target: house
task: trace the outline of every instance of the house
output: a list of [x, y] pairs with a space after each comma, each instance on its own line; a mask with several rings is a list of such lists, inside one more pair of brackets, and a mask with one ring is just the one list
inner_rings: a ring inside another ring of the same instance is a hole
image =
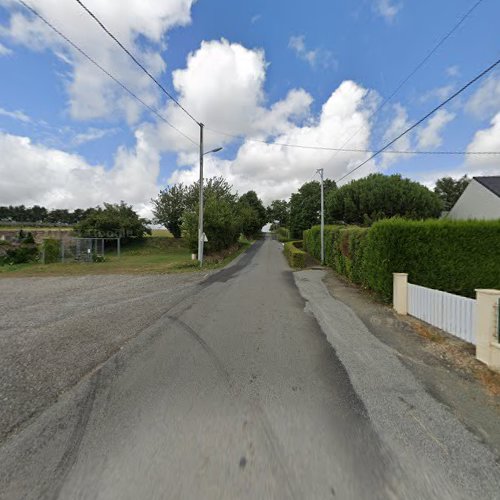
[[448, 214], [447, 219], [459, 220], [476, 219], [488, 220], [500, 219], [500, 176], [485, 176], [483, 177], [474, 177]]

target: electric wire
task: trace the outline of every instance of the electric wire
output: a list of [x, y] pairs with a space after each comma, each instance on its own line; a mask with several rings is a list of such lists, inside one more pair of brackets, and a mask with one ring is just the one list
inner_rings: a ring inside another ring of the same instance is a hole
[[[439, 41], [401, 82], [389, 96], [377, 107], [373, 113], [369, 115], [369, 119], [370, 119], [377, 115], [393, 98], [401, 89], [420, 69], [432, 56], [451, 36], [463, 23], [482, 2], [484, 0], [478, 0], [459, 20], [447, 34], [442, 38]], [[342, 149], [361, 131], [363, 127], [359, 127], [342, 145]], [[337, 153], [332, 156], [331, 161], [336, 155]]]
[[16, 0], [38, 18], [82, 55], [99, 69], [117, 84], [131, 96], [135, 99], [161, 120], [185, 138], [198, 147], [198, 143], [196, 142], [183, 132], [171, 123], [164, 117], [158, 111], [148, 104], [118, 79], [96, 61], [86, 52], [82, 49], [74, 42], [51, 23], [37, 11], [23, 0]]
[[414, 129], [432, 115], [458, 96], [472, 85], [491, 71], [500, 64], [500, 58], [468, 82], [452, 95], [429, 112], [383, 147], [375, 152], [367, 159], [357, 166], [349, 171], [340, 178], [336, 180], [337, 183], [341, 181], [373, 159], [380, 154], [405, 135]]
[[95, 21], [120, 47], [133, 61], [161, 90], [166, 95], [183, 111], [198, 125], [200, 124], [185, 107], [182, 106], [178, 101], [145, 67], [119, 40], [104, 24], [81, 0], [75, 0]]

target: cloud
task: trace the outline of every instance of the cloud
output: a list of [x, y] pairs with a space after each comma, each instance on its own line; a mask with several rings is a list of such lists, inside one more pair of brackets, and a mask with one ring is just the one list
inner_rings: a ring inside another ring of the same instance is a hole
[[19, 110], [11, 111], [1, 108], [0, 109], [0, 114], [1, 116], [5, 116], [14, 120], [20, 121], [25, 123], [29, 123], [31, 122], [31, 118], [22, 111]]
[[305, 38], [304, 34], [299, 36], [290, 36], [288, 47], [294, 51], [298, 58], [308, 63], [313, 68], [320, 64], [325, 68], [331, 65], [337, 65], [337, 63], [330, 52], [319, 48], [312, 50], [308, 50], [305, 43]]
[[402, 3], [393, 3], [392, 0], [375, 0], [374, 8], [377, 13], [383, 17], [384, 17], [387, 22], [393, 22], [396, 16], [402, 7]]
[[105, 137], [116, 133], [118, 129], [100, 129], [91, 127], [85, 132], [76, 134], [72, 141], [74, 145], [78, 146], [86, 143], [101, 139]]
[[428, 149], [433, 149], [439, 147], [442, 143], [442, 139], [441, 134], [445, 126], [455, 118], [455, 114], [449, 112], [444, 109], [440, 109], [429, 119], [426, 126], [417, 132], [418, 148], [423, 150]]
[[0, 43], [0, 56], [6, 56], [12, 54], [12, 50], [7, 47], [4, 45]]
[[[408, 118], [408, 114], [406, 110], [400, 103], [393, 105], [394, 115], [385, 132], [383, 138], [383, 142], [386, 143], [394, 139], [411, 125]], [[411, 145], [410, 142], [410, 135], [406, 134], [392, 145], [388, 150], [409, 150]], [[381, 168], [387, 168], [391, 163], [400, 160], [395, 154], [386, 154], [382, 154]], [[405, 156], [404, 159], [408, 159], [411, 155]]]
[[147, 213], [146, 202], [159, 191], [156, 183], [159, 173], [159, 155], [147, 142], [142, 132], [136, 132], [136, 147], [130, 150], [124, 147], [118, 148], [113, 167], [107, 171], [102, 165], [91, 165], [83, 157], [34, 143], [29, 138], [4, 133], [0, 133], [0, 156], [4, 159], [0, 164], [0, 176], [2, 180], [0, 187], [0, 198], [3, 204], [21, 204], [30, 205], [37, 204], [52, 208], [84, 208], [108, 202], [118, 202], [122, 199], [134, 205], [143, 213]]
[[[6, 37], [13, 43], [23, 45], [35, 51], [50, 50], [70, 66], [68, 87], [70, 115], [77, 120], [113, 117], [125, 117], [129, 123], [137, 122], [143, 109], [140, 104], [130, 98], [117, 85], [36, 18], [19, 9], [16, 2], [9, 0], [0, 0], [0, 4], [10, 9], [10, 17], [7, 25], [0, 28], [0, 36]], [[88, 0], [87, 4], [120, 40], [138, 56], [155, 76], [161, 75], [166, 69], [166, 64], [159, 52], [163, 45], [165, 35], [169, 29], [190, 23], [190, 9], [195, 0], [170, 0], [166, 3], [152, 0], [110, 0], [104, 3], [97, 0]], [[51, 0], [39, 0], [36, 4], [37, 10], [104, 67], [121, 80], [151, 106], [158, 102], [159, 95], [147, 76], [140, 72], [120, 49], [75, 2], [55, 2]]]
[[[252, 189], [256, 190], [266, 203], [277, 198], [286, 198], [304, 182], [310, 179], [316, 168], [325, 167], [325, 176], [335, 179], [366, 158], [366, 153], [341, 153], [334, 155], [331, 151], [311, 150], [287, 148], [274, 144], [264, 144], [247, 139], [239, 149], [234, 160], [222, 160], [215, 156], [209, 158], [206, 168], [207, 176], [222, 175], [228, 179], [240, 193]], [[375, 103], [375, 94], [352, 81], [344, 81], [323, 105], [319, 116], [314, 116], [309, 113], [305, 124], [288, 123], [287, 129], [274, 138], [276, 143], [305, 144], [329, 147], [337, 145], [339, 148], [347, 138], [358, 132], [349, 145], [355, 149], [366, 149], [369, 143], [371, 129], [369, 118]], [[194, 159], [190, 168], [175, 171], [168, 182], [191, 182], [197, 178], [198, 166]], [[358, 175], [365, 175], [375, 167], [371, 163]]]
[[437, 100], [442, 101], [447, 99], [455, 91], [455, 86], [450, 84], [451, 85], [446, 85], [432, 89], [422, 95], [421, 100], [422, 102], [426, 102], [430, 100]]
[[[492, 118], [490, 127], [476, 132], [471, 143], [467, 146], [467, 151], [500, 151], [500, 111]], [[500, 166], [499, 157], [494, 155], [472, 155], [467, 158], [467, 164], [470, 166], [479, 168], [494, 169], [496, 173], [500, 173]]]
[[254, 24], [258, 22], [262, 17], [262, 15], [261, 14], [258, 14], [254, 15], [251, 19], [251, 24]]
[[454, 78], [460, 76], [460, 69], [458, 65], [454, 65], [447, 68], [446, 67], [446, 72], [447, 76]]
[[469, 100], [466, 105], [466, 111], [479, 118], [491, 118], [491, 116], [500, 110], [500, 73], [497, 72], [487, 78]]

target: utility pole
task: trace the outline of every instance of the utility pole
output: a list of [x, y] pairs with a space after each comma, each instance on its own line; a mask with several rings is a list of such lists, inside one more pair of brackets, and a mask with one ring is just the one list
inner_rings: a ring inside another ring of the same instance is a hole
[[204, 124], [200, 122], [199, 124], [200, 128], [200, 165], [199, 192], [199, 219], [198, 242], [198, 258], [201, 268], [203, 265], [204, 237], [203, 225], [204, 207], [203, 184], [203, 171], [204, 149], [203, 138]]
[[324, 265], [325, 258], [324, 245], [324, 183], [323, 181], [324, 169], [318, 169], [317, 172], [320, 176], [321, 184], [321, 264]]

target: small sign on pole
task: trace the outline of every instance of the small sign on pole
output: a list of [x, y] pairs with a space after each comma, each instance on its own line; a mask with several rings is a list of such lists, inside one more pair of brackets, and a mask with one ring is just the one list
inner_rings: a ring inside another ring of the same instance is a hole
[[203, 233], [203, 240], [205, 243], [208, 242], [208, 239], [205, 233]]

